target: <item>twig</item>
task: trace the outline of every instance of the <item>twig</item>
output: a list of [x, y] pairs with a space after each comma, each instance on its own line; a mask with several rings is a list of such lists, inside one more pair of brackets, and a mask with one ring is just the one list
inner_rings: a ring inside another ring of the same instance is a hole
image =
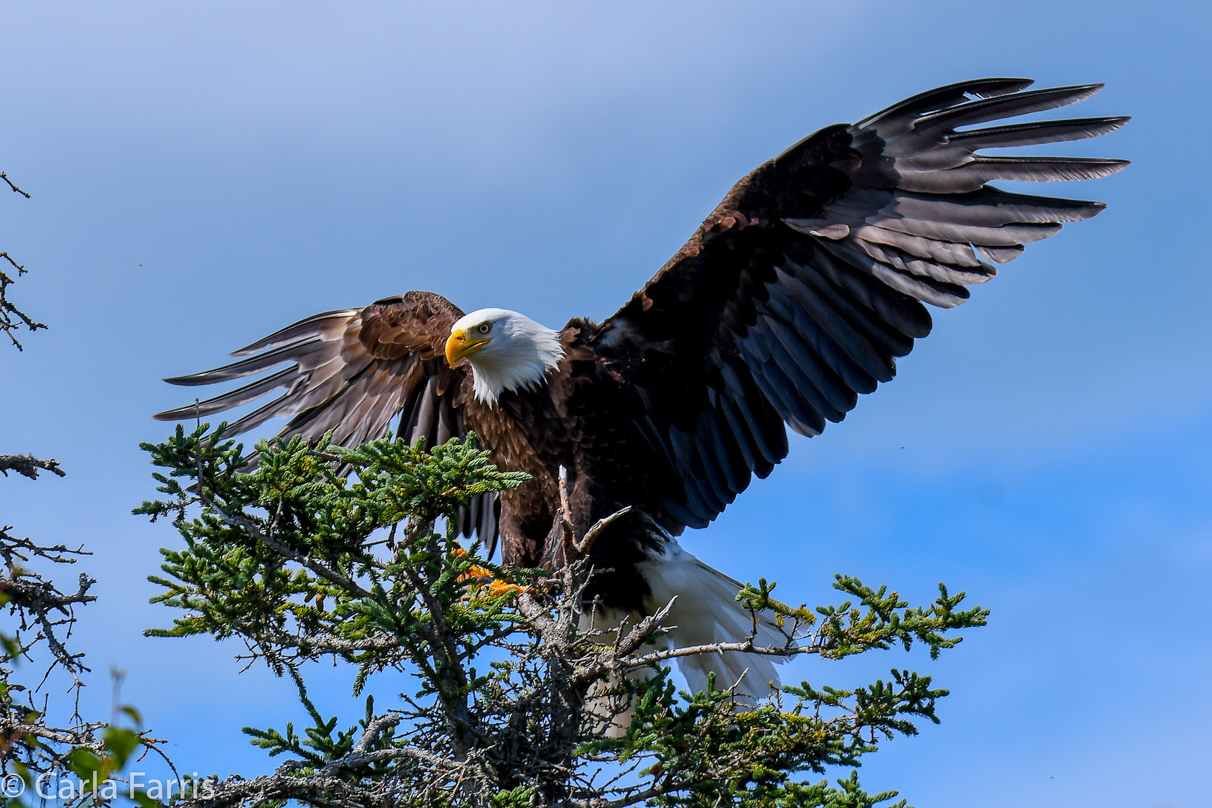
[[602, 534], [607, 527], [615, 521], [631, 512], [632, 506], [627, 506], [599, 520], [587, 531], [579, 542], [575, 545], [578, 552], [582, 555], [588, 554], [594, 543]]
[[12, 191], [20, 194], [28, 199], [32, 196], [14, 184], [7, 176], [5, 172], [0, 171], [0, 179], [4, 180], [9, 186]]
[[[23, 346], [14, 334], [23, 324], [30, 332], [46, 328], [45, 324], [35, 321], [9, 301], [7, 296], [8, 288], [15, 280], [0, 269], [0, 330], [8, 336], [13, 346], [22, 352]], [[24, 266], [19, 264], [4, 250], [0, 255], [15, 271], [18, 278], [27, 272]], [[28, 199], [30, 195], [15, 185], [4, 172], [0, 170], [0, 178], [6, 182], [12, 191], [20, 194]]]
[[670, 659], [710, 653], [735, 652], [770, 656], [787, 657], [820, 652], [814, 646], [791, 646], [773, 647], [756, 645], [751, 639], [741, 642], [719, 642], [694, 646], [688, 646], [662, 650], [636, 657], [625, 659], [625, 667], [632, 668], [649, 666]]

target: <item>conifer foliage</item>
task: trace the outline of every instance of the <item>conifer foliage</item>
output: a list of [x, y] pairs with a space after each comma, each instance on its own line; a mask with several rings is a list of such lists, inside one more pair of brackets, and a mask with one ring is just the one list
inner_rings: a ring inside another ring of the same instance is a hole
[[[517, 486], [525, 475], [499, 471], [471, 439], [430, 448], [382, 439], [352, 450], [299, 441], [258, 445], [253, 466], [234, 442], [202, 425], [146, 448], [157, 466], [160, 500], [146, 502], [135, 512], [171, 520], [184, 544], [165, 551], [158, 600], [176, 611], [171, 627], [148, 632], [165, 638], [204, 634], [243, 641], [246, 659], [266, 663], [296, 692], [310, 725], [244, 729], [252, 743], [285, 760], [273, 773], [247, 779], [233, 775], [183, 802], [190, 805], [441, 806], [830, 806], [834, 808], [887, 805], [896, 793], [868, 794], [838, 767], [854, 767], [884, 739], [915, 734], [920, 721], [937, 722], [936, 704], [947, 692], [919, 673], [895, 669], [887, 680], [844, 690], [803, 681], [769, 703], [746, 705], [733, 698], [731, 683], [714, 681], [706, 693], [678, 692], [665, 666], [681, 655], [731, 650], [832, 659], [923, 642], [934, 655], [959, 643], [957, 631], [985, 624], [986, 610], [960, 608], [964, 597], [940, 586], [939, 598], [925, 607], [912, 607], [896, 593], [839, 575], [834, 584], [845, 602], [813, 610], [780, 604], [766, 581], [744, 587], [737, 597], [757, 615], [774, 616], [795, 640], [780, 648], [755, 648], [753, 636], [695, 649], [671, 649], [661, 640], [665, 609], [607, 632], [587, 630], [582, 593], [594, 572], [585, 556], [601, 525], [578, 537], [565, 530], [569, 566], [557, 572], [498, 568], [455, 536], [456, 510], [473, 495]], [[321, 660], [349, 665], [356, 713], [326, 717], [307, 694], [310, 664]], [[413, 683], [387, 704], [364, 694], [379, 676]], [[626, 732], [607, 732], [603, 704], [618, 717], [634, 707]]]

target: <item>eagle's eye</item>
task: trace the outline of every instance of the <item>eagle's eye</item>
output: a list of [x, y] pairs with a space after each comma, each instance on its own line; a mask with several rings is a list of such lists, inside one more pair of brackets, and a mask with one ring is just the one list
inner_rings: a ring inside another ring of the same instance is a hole
[[488, 334], [491, 330], [491, 324], [487, 322], [483, 322], [476, 327], [476, 329], [480, 334], [484, 335]]

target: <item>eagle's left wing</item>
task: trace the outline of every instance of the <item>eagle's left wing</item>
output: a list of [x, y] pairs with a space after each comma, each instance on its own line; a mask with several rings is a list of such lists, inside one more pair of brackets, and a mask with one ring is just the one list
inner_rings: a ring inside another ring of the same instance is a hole
[[845, 416], [859, 397], [894, 377], [896, 360], [932, 329], [925, 303], [952, 308], [968, 298], [967, 286], [985, 282], [996, 274], [994, 266], [1019, 256], [1025, 243], [1052, 236], [1066, 223], [1089, 218], [1103, 210], [1099, 203], [1008, 193], [985, 184], [990, 180], [1043, 181], [1091, 179], [1114, 173], [1128, 164], [1122, 160], [988, 155], [978, 151], [1091, 138], [1119, 129], [1128, 118], [1075, 119], [968, 128], [1000, 119], [1067, 106], [1093, 96], [1099, 85], [1027, 91], [1028, 79], [988, 79], [949, 86], [915, 96], [855, 124], [832, 126], [812, 135], [742, 179], [673, 259], [601, 329], [596, 342], [597, 353], [637, 390], [643, 413], [632, 416], [636, 429], [666, 461], [665, 473], [656, 475], [667, 530], [706, 525], [747, 485], [753, 472], [764, 477], [788, 451], [784, 423], [801, 434], [814, 435]]

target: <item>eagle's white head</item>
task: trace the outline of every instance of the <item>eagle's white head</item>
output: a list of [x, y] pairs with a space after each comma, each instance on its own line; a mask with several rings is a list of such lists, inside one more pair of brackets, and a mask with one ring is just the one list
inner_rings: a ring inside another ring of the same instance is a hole
[[564, 352], [559, 340], [559, 332], [547, 328], [517, 312], [496, 308], [486, 308], [467, 314], [454, 323], [445, 347], [446, 357], [451, 366], [465, 357], [472, 367], [474, 395], [480, 401], [494, 406], [502, 393], [513, 390], [532, 389], [542, 384], [547, 374], [556, 367]]

